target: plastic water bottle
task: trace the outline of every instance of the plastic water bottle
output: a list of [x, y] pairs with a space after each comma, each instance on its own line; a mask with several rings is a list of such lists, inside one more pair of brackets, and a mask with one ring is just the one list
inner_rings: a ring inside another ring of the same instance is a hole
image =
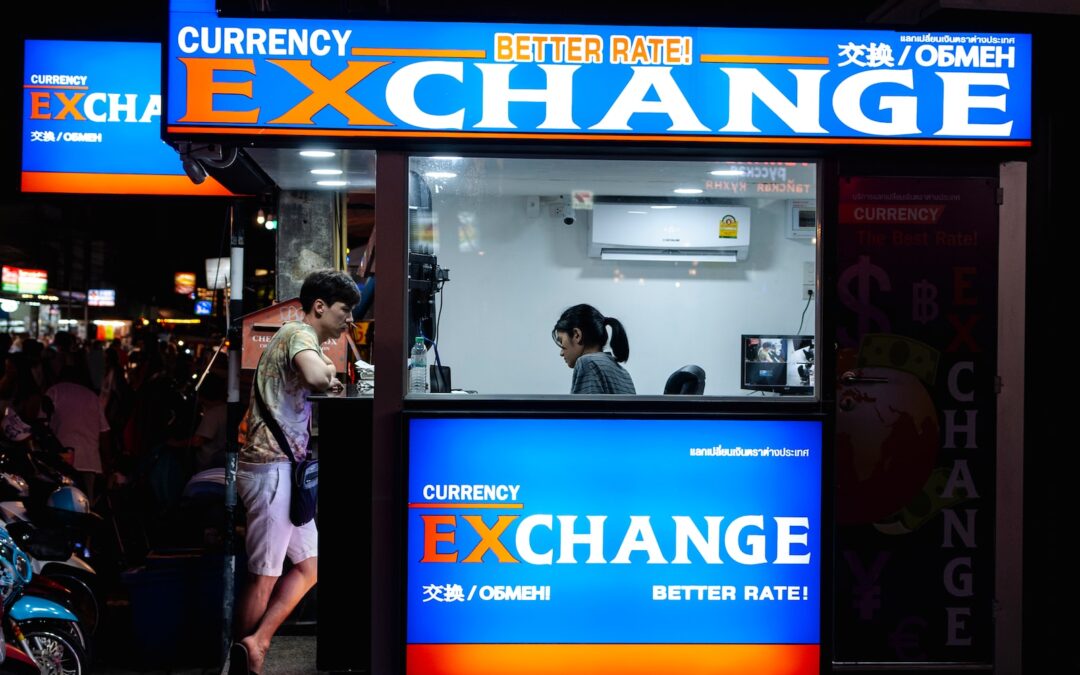
[[428, 390], [426, 353], [422, 337], [417, 337], [411, 351], [408, 366], [408, 389], [409, 393], [426, 393]]

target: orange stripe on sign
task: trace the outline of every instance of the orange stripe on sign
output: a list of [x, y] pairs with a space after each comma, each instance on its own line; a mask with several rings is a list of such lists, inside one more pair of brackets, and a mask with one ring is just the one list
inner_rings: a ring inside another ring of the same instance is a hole
[[216, 134], [268, 136], [373, 137], [400, 138], [469, 138], [601, 141], [691, 143], [754, 143], [820, 145], [886, 145], [909, 146], [1009, 147], [1031, 147], [1031, 140], [1016, 140], [906, 139], [853, 138], [837, 137], [786, 137], [703, 135], [581, 134], [421, 131], [404, 131], [239, 127], [168, 126], [167, 133], [184, 134]]
[[124, 174], [66, 173], [54, 172], [22, 172], [21, 188], [22, 192], [39, 192], [93, 194], [193, 195], [204, 196], [234, 196], [231, 192], [210, 176], [201, 185], [195, 185], [187, 176]]
[[23, 88], [30, 89], [53, 89], [76, 90], [88, 90], [88, 86], [66, 85], [47, 85], [25, 84]]
[[352, 56], [373, 56], [380, 57], [387, 56], [410, 57], [443, 58], [470, 58], [481, 59], [486, 58], [486, 51], [482, 50], [420, 49], [387, 48], [352, 48], [351, 52]]
[[438, 508], [443, 509], [447, 508], [458, 509], [523, 509], [523, 503], [427, 503], [409, 503], [409, 508], [414, 509], [434, 509]]
[[601, 644], [503, 645], [484, 644], [454, 645], [424, 645], [407, 645], [406, 675], [546, 675], [655, 675], [668, 673], [682, 675], [815, 675], [819, 673], [819, 647], [815, 645], [679, 645], [663, 644], [621, 645]]
[[805, 65], [828, 65], [829, 61], [828, 57], [804, 56], [775, 56], [753, 55], [724, 55], [704, 54], [699, 56], [701, 63], [772, 64]]

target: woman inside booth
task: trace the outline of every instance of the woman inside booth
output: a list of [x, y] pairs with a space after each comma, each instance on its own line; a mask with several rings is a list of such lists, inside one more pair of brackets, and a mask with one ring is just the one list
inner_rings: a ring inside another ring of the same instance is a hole
[[[591, 305], [579, 304], [565, 310], [552, 331], [552, 338], [560, 348], [560, 354], [568, 366], [573, 369], [571, 394], [636, 394], [631, 376], [620, 364], [628, 361], [629, 351], [627, 335], [621, 323], [615, 318], [605, 317]], [[611, 352], [602, 351], [608, 341], [607, 330], [610, 326], [611, 332]]]

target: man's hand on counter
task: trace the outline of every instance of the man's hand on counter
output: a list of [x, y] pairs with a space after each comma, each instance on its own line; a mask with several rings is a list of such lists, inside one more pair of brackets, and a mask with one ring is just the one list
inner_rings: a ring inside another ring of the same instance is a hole
[[334, 394], [339, 394], [343, 392], [345, 388], [342, 382], [339, 381], [336, 377], [332, 377], [330, 385], [327, 390], [327, 393]]

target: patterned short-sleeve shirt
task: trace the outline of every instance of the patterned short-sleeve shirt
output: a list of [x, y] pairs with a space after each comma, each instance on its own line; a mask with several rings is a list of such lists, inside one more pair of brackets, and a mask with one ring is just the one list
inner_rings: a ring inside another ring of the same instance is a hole
[[582, 355], [577, 360], [573, 370], [571, 394], [615, 394], [632, 395], [636, 393], [632, 379], [628, 372], [620, 365], [609, 352], [597, 352]]
[[305, 457], [310, 431], [311, 405], [308, 399], [308, 391], [303, 385], [292, 359], [303, 350], [321, 351], [317, 334], [311, 326], [302, 322], [286, 322], [276, 333], [267, 345], [258, 365], [250, 403], [240, 426], [239, 439], [240, 446], [239, 461], [259, 464], [288, 461], [288, 457], [279, 447], [272, 433], [260, 414], [254, 395], [254, 387], [258, 386], [263, 399], [281, 427], [298, 462]]

